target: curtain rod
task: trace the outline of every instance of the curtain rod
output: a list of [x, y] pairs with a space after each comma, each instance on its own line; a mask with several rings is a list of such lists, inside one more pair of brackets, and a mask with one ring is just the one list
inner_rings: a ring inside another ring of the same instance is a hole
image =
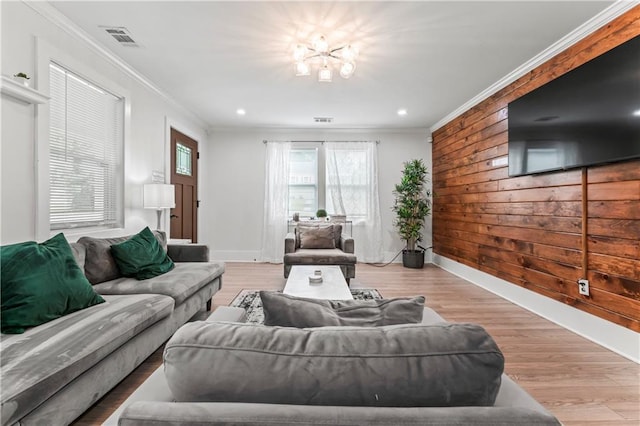
[[[310, 141], [312, 140], [304, 141], [288, 141], [274, 140], [270, 141], [266, 140], [263, 140], [263, 143], [266, 144], [269, 142], [276, 143], [282, 143], [286, 142], [297, 143], [319, 143], [323, 144], [326, 142], [368, 142], [370, 141], [356, 140], [350, 140], [346, 141], [342, 140], [336, 141]], [[375, 142], [376, 144], [380, 144], [380, 140], [376, 140]]]

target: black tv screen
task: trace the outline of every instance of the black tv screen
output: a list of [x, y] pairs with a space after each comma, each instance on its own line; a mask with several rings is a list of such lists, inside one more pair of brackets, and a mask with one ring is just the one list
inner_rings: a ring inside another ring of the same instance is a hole
[[509, 103], [508, 108], [508, 146], [509, 176], [517, 176], [601, 164], [640, 158], [640, 35]]

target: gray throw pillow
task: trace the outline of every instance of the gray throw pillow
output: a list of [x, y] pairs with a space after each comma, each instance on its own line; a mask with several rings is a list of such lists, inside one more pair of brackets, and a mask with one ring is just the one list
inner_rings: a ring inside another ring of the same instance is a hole
[[321, 227], [332, 226], [335, 242], [335, 247], [340, 247], [341, 242], [342, 228], [342, 224], [310, 224], [300, 223], [294, 228], [295, 234], [295, 248], [300, 248], [300, 239], [302, 230], [315, 229]]
[[300, 246], [300, 242], [301, 234], [304, 230], [310, 229], [317, 228], [318, 225], [300, 223], [298, 224], [297, 224], [294, 230], [295, 234], [295, 245], [296, 249], [301, 247]]
[[[111, 245], [117, 244], [129, 240], [132, 236], [130, 235], [121, 237], [107, 238], [83, 237], [79, 239], [77, 243], [86, 247], [86, 253], [84, 263], [84, 271], [87, 278], [92, 285], [123, 277], [111, 253]], [[152, 231], [165, 252], [167, 244], [165, 232], [160, 231]]]
[[130, 237], [124, 237], [105, 238], [85, 237], [79, 238], [78, 243], [86, 246], [86, 251], [84, 269], [85, 275], [89, 281], [93, 285], [119, 278], [122, 276], [111, 253], [111, 245], [126, 241]]
[[504, 366], [504, 358], [497, 345], [482, 327], [472, 324], [409, 324], [378, 327], [325, 327], [304, 329], [266, 326], [242, 323], [196, 321], [183, 325], [166, 344], [164, 352], [164, 371], [168, 386], [177, 402], [235, 402], [310, 405], [411, 407], [430, 406], [493, 406], [499, 389]]
[[397, 324], [418, 323], [422, 321], [425, 299], [423, 295], [409, 298], [399, 298], [362, 301], [350, 300], [343, 300], [335, 301], [295, 297], [277, 292], [260, 291], [264, 315], [264, 324], [270, 326], [292, 327], [303, 328], [331, 326], [366, 326], [371, 327]]
[[304, 228], [300, 229], [300, 248], [305, 249], [331, 249], [335, 248], [335, 239], [333, 225], [328, 225], [326, 226], [321, 226], [310, 228]]

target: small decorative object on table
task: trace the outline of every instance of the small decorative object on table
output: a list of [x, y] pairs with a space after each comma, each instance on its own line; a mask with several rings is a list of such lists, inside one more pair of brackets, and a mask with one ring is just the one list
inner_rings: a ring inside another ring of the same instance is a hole
[[298, 222], [300, 218], [298, 212], [294, 213], [293, 214], [292, 219], [294, 222]]
[[318, 209], [316, 213], [316, 217], [320, 220], [326, 220], [327, 216], [328, 216], [326, 210], [322, 209]]
[[320, 270], [314, 270], [314, 275], [309, 276], [309, 283], [311, 284], [315, 284], [322, 283], [322, 271]]

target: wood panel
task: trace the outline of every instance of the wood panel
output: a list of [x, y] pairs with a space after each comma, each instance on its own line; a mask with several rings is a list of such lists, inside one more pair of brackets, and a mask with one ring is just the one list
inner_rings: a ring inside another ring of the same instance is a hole
[[[502, 160], [508, 153], [508, 103], [607, 51], [640, 34], [640, 6], [638, 6], [494, 94], [433, 133], [433, 231], [434, 251], [442, 255], [623, 326], [640, 332], [640, 160], [587, 168], [585, 177], [581, 169], [510, 178]], [[575, 281], [586, 273], [586, 278], [591, 279], [591, 296], [580, 295]]]
[[[350, 286], [376, 288], [386, 298], [422, 295], [426, 296], [426, 305], [434, 309], [448, 321], [479, 323], [492, 335], [505, 356], [505, 372], [550, 411], [566, 426], [594, 426], [598, 425], [637, 426], [640, 419], [640, 372], [637, 364], [462, 279], [434, 266], [427, 266], [423, 269], [407, 269], [395, 263], [383, 268], [358, 263], [356, 275]], [[214, 307], [227, 305], [241, 289], [283, 289], [282, 265], [248, 263], [227, 263], [223, 288], [213, 297]], [[148, 375], [162, 364], [162, 352], [161, 348], [126, 379], [75, 422], [76, 426], [101, 424]], [[541, 288], [540, 292], [551, 291]]]

